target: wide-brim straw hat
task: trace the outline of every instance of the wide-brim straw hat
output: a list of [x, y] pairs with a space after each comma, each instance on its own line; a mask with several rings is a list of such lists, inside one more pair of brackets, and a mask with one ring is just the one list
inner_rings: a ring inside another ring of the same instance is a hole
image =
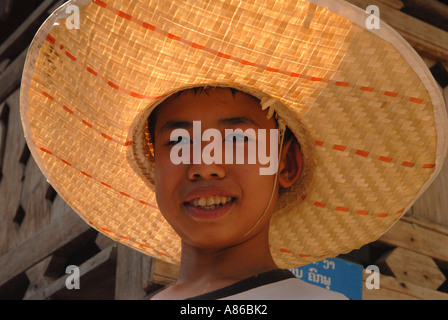
[[366, 24], [370, 14], [343, 1], [179, 0], [170, 1], [140, 0], [68, 1], [53, 13], [39, 30], [30, 47], [25, 66], [21, 91], [21, 114], [27, 142], [34, 158], [52, 186], [85, 221], [100, 232], [151, 256], [175, 263], [180, 260], [180, 239], [160, 213], [156, 202], [153, 181], [153, 163], [148, 155], [147, 118], [154, 107], [173, 93], [186, 88], [208, 85], [233, 87], [252, 94], [264, 102], [271, 101], [271, 106], [297, 137], [304, 155], [304, 170], [294, 187], [282, 191], [270, 228], [270, 245], [272, 254], [279, 267], [295, 267], [351, 251], [377, 239], [405, 213], [435, 178], [443, 163], [447, 147], [447, 119], [444, 101], [436, 83], [421, 58], [399, 34], [381, 21], [379, 29], [369, 29]]

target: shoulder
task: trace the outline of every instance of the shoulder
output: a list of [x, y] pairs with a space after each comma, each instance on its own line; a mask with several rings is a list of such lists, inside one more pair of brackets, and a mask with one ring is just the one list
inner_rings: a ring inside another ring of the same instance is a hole
[[223, 298], [230, 300], [348, 300], [343, 294], [326, 289], [306, 282], [297, 278], [291, 278], [265, 285], [230, 296]]

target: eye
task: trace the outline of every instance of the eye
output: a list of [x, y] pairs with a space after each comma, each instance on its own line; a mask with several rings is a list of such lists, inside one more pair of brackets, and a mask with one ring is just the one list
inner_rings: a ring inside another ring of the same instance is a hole
[[190, 144], [191, 142], [191, 141], [189, 137], [181, 136], [170, 137], [170, 142], [168, 143], [169, 145], [184, 144]]
[[225, 138], [225, 142], [227, 142], [234, 143], [232, 142], [240, 143], [249, 142], [247, 141], [251, 140], [247, 135], [243, 134], [235, 133], [234, 133], [227, 135]]

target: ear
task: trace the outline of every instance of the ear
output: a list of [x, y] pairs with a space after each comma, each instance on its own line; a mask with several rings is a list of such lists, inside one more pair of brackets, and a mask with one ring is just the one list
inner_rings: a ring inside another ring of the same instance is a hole
[[280, 185], [284, 188], [288, 188], [292, 186], [296, 181], [300, 175], [302, 171], [303, 163], [303, 158], [299, 143], [297, 141], [293, 136], [288, 141], [284, 143], [280, 160], [278, 176], [278, 181]]

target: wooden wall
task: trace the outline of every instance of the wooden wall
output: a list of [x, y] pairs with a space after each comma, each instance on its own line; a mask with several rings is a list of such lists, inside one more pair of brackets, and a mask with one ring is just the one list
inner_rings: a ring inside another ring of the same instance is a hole
[[[76, 215], [55, 192], [40, 172], [25, 143], [19, 116], [19, 90], [21, 74], [28, 44], [39, 26], [54, 8], [65, 1], [59, 0], [0, 0], [0, 31], [0, 47], [0, 299], [144, 299], [152, 291], [176, 280], [178, 267], [155, 260], [116, 243], [93, 230]], [[377, 264], [381, 271], [381, 290], [363, 290], [364, 299], [448, 299], [448, 185], [448, 165], [445, 165], [440, 176], [430, 189], [418, 200], [404, 219], [400, 221], [380, 239], [341, 257], [364, 265]], [[373, 3], [380, 8], [381, 18], [401, 33], [421, 55], [436, 78], [448, 102], [448, 6], [434, 0], [348, 0], [364, 9]], [[81, 272], [80, 290], [69, 290], [65, 288], [65, 268], [69, 265], [78, 265]]]

